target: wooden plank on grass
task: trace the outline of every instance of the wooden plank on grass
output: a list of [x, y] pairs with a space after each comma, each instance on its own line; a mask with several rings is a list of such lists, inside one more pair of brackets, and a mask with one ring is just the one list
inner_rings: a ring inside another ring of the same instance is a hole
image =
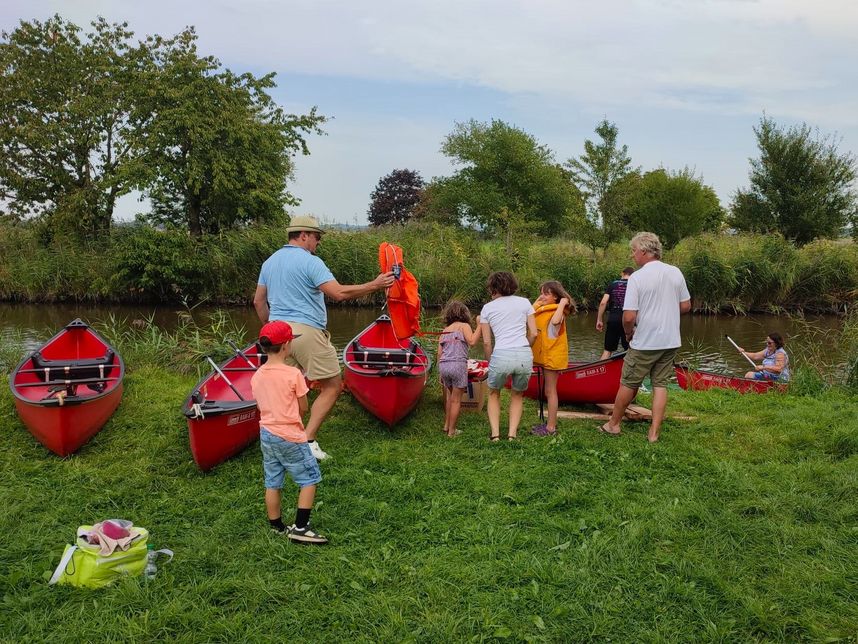
[[607, 420], [611, 417], [605, 414], [589, 412], [558, 410], [557, 414], [559, 418], [575, 420]]
[[[629, 405], [625, 412], [625, 418], [629, 420], [635, 421], [652, 420], [652, 411], [646, 408], [638, 405]], [[610, 415], [613, 411], [614, 404], [597, 404], [596, 407], [600, 409], [603, 413]]]

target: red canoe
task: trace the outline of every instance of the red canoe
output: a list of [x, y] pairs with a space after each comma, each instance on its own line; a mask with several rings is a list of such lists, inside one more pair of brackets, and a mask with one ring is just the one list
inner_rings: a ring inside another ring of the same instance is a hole
[[36, 439], [62, 458], [75, 452], [103, 427], [119, 405], [123, 390], [124, 364], [118, 353], [100, 336], [80, 319], [75, 319], [56, 335], [22, 361], [11, 374], [10, 383], [17, 410], [23, 422]]
[[717, 373], [691, 369], [684, 365], [675, 364], [674, 369], [679, 386], [683, 389], [700, 391], [715, 388], [722, 388], [733, 389], [741, 393], [765, 393], [772, 390], [781, 391], [786, 389], [785, 383], [778, 383], [770, 381], [763, 381], [729, 376]]
[[240, 452], [259, 438], [259, 417], [257, 407], [251, 391], [250, 379], [260, 364], [260, 352], [254, 342], [242, 351], [218, 366], [235, 390], [216, 371], [212, 371], [197, 384], [183, 406], [183, 412], [187, 419], [191, 452], [198, 467], [203, 471], [207, 471]]
[[383, 314], [352, 340], [343, 351], [346, 386], [359, 403], [378, 418], [390, 426], [394, 425], [414, 409], [423, 393], [432, 362], [419, 344], [412, 339], [399, 340], [394, 333], [390, 318]]
[[[606, 359], [593, 362], [571, 362], [566, 369], [561, 371], [558, 381], [558, 398], [560, 404], [571, 404], [575, 405], [613, 403], [619, 388], [625, 353], [618, 353]], [[540, 368], [535, 367], [524, 395], [529, 398], [538, 399], [541, 382]]]

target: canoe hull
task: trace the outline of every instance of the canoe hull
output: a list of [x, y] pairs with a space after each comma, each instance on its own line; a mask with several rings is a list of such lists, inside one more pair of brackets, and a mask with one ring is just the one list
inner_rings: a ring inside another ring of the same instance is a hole
[[81, 320], [76, 319], [22, 361], [10, 375], [10, 385], [19, 417], [32, 435], [49, 450], [62, 457], [69, 456], [77, 451], [101, 430], [119, 406], [123, 392], [124, 364], [120, 356], [104, 339]]
[[420, 345], [411, 339], [400, 340], [395, 337], [389, 317], [383, 315], [353, 339], [342, 352], [345, 369], [344, 379], [348, 390], [363, 407], [388, 426], [393, 426], [407, 416], [418, 404], [426, 385], [431, 364], [430, 360]]
[[766, 393], [772, 391], [782, 391], [786, 389], [786, 384], [767, 381], [761, 381], [750, 379], [733, 377], [717, 373], [690, 369], [681, 365], [674, 365], [677, 382], [682, 389], [688, 390], [703, 391], [714, 388], [732, 389], [741, 393]]
[[183, 412], [187, 420], [190, 451], [199, 470], [208, 471], [230, 458], [240, 453], [259, 438], [259, 413], [251, 390], [250, 381], [253, 374], [260, 365], [260, 353], [255, 344], [251, 344], [241, 351], [247, 358], [236, 355], [218, 365], [238, 392], [238, 395], [216, 371], [210, 372], [195, 386], [183, 405]]
[[[559, 374], [558, 381], [558, 399], [560, 404], [580, 405], [613, 403], [619, 388], [623, 365], [624, 352], [603, 360], [588, 363], [576, 362], [569, 363], [568, 367]], [[541, 379], [535, 368], [524, 395], [529, 398], [538, 400]]]

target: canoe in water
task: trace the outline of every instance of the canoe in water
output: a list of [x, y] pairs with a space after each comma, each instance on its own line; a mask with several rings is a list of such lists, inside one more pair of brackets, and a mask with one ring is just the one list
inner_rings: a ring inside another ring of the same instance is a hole
[[75, 319], [38, 349], [25, 358], [10, 375], [10, 384], [18, 414], [31, 434], [48, 449], [63, 457], [75, 452], [103, 427], [120, 404], [123, 388], [124, 364], [118, 353], [98, 334], [83, 321]]
[[183, 405], [183, 413], [187, 419], [190, 447], [195, 462], [201, 470], [207, 471], [243, 450], [259, 438], [259, 414], [251, 389], [250, 381], [253, 374], [265, 359], [254, 342], [241, 351], [241, 355], [235, 355], [218, 366], [231, 383], [235, 390], [214, 370], [204, 377], [194, 388]]
[[[592, 362], [570, 362], [566, 369], [562, 370], [558, 378], [558, 399], [560, 404], [571, 404], [576, 405], [613, 403], [619, 388], [625, 353], [618, 353], [606, 359]], [[535, 367], [524, 396], [539, 400], [540, 388], [544, 386], [540, 367]]]
[[715, 388], [722, 388], [733, 389], [741, 393], [764, 393], [774, 390], [783, 392], [786, 388], [786, 383], [782, 383], [735, 377], [708, 371], [690, 369], [687, 365], [675, 364], [674, 368], [678, 384], [683, 389], [700, 391]]
[[389, 426], [393, 426], [412, 411], [420, 400], [426, 385], [431, 361], [419, 343], [412, 339], [398, 339], [394, 333], [390, 318], [384, 314], [353, 339], [343, 350], [343, 359], [345, 367], [344, 377], [347, 388], [363, 407]]

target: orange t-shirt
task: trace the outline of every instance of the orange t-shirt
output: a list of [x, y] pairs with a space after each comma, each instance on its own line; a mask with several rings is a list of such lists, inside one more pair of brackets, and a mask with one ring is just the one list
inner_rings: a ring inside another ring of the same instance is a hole
[[260, 425], [273, 434], [285, 440], [296, 443], [307, 443], [298, 403], [299, 398], [307, 394], [308, 388], [303, 374], [297, 368], [283, 364], [272, 364], [266, 363], [251, 377], [251, 388], [260, 413]]

